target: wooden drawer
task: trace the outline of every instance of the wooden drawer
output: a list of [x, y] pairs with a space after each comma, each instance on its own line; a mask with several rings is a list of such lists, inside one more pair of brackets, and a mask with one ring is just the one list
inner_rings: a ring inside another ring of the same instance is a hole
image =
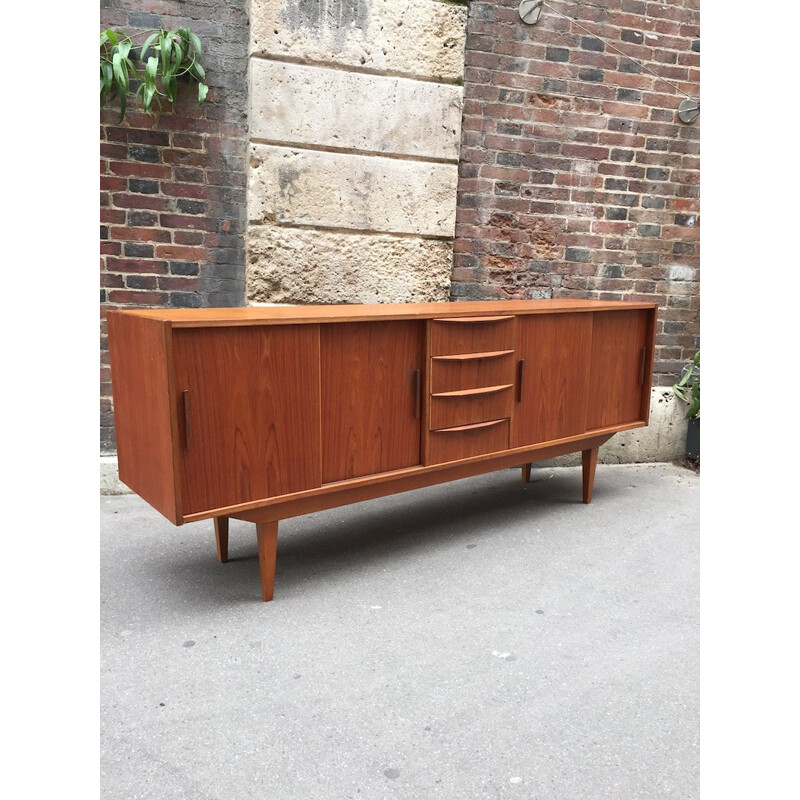
[[431, 361], [431, 375], [430, 390], [432, 394], [513, 383], [515, 379], [515, 367], [514, 350], [509, 349], [495, 352], [448, 355], [433, 357]]
[[486, 317], [456, 317], [431, 320], [431, 356], [493, 352], [505, 350], [513, 350], [515, 346], [514, 316], [488, 316]]
[[450, 462], [465, 458], [501, 451], [509, 447], [510, 419], [501, 419], [492, 421], [440, 430], [431, 431], [429, 435], [429, 463], [433, 464]]
[[435, 395], [431, 396], [430, 417], [430, 429], [438, 429], [489, 421], [511, 416], [513, 405], [513, 384], [502, 385]]

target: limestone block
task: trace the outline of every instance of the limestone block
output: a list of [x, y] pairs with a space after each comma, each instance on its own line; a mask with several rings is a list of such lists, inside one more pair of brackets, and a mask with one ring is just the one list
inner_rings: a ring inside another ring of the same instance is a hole
[[467, 7], [432, 0], [275, 0], [252, 0], [250, 54], [290, 57], [307, 61], [330, 62], [367, 69], [459, 81], [463, 75]]
[[248, 215], [252, 222], [272, 221], [280, 223], [452, 237], [455, 229], [457, 165], [409, 161], [378, 157], [294, 149], [251, 144], [248, 195]]
[[380, 235], [331, 232], [266, 225], [250, 227], [248, 240], [247, 294], [249, 302], [288, 303], [368, 303], [448, 301], [453, 243], [449, 241]]
[[250, 68], [250, 138], [289, 144], [310, 144], [340, 149], [423, 157], [458, 162], [463, 87], [402, 78], [360, 74], [325, 67], [283, 63], [252, 58]]

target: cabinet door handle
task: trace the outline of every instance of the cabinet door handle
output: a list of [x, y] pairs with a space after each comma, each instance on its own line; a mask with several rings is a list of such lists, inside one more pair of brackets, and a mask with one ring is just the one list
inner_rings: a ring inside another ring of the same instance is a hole
[[414, 402], [414, 418], [419, 420], [421, 412], [421, 372], [419, 369], [414, 371], [413, 380]]
[[522, 403], [523, 395], [524, 373], [524, 359], [521, 359], [518, 363], [518, 394], [517, 401]]
[[639, 378], [639, 384], [640, 386], [644, 384], [645, 377], [646, 355], [646, 348], [641, 348], [640, 353]]
[[183, 390], [182, 395], [182, 410], [184, 422], [185, 444], [186, 451], [191, 448], [190, 407], [189, 390]]

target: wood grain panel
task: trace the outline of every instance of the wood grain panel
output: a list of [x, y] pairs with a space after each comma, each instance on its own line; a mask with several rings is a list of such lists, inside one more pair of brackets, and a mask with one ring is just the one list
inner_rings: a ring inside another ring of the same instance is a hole
[[388, 321], [323, 325], [321, 329], [322, 443], [322, 481], [327, 483], [419, 465], [421, 422], [415, 391], [415, 371], [422, 370], [424, 323], [412, 321]]
[[518, 341], [517, 356], [524, 361], [522, 385], [517, 388], [522, 398], [515, 407], [513, 440], [514, 446], [524, 446], [580, 434], [586, 429], [587, 397], [592, 323], [591, 315], [584, 314], [522, 316], [518, 321]]
[[431, 356], [452, 354], [487, 352], [514, 349], [514, 317], [501, 316], [493, 318], [472, 319], [468, 318], [434, 319], [431, 324]]
[[410, 319], [422, 320], [447, 317], [479, 317], [484, 316], [568, 313], [580, 311], [617, 310], [622, 304], [628, 309], [653, 309], [654, 303], [642, 303], [561, 298], [544, 300], [513, 300], [470, 302], [438, 302], [397, 304], [327, 305], [190, 309], [146, 309], [120, 312], [171, 322], [174, 327], [188, 327], [312, 323], [339, 321], [343, 322]]
[[431, 464], [443, 463], [504, 450], [509, 448], [510, 422], [508, 418], [466, 426], [459, 426], [449, 429], [431, 431], [429, 435], [430, 459]]
[[170, 397], [167, 353], [168, 325], [160, 321], [109, 311], [107, 317], [113, 399], [114, 404], [119, 476], [124, 483], [175, 524], [179, 521], [173, 450], [174, 440]]
[[476, 390], [466, 390], [480, 393], [473, 394], [444, 396], [440, 395], [432, 395], [429, 422], [431, 429], [445, 428], [500, 419], [511, 416], [514, 400], [513, 385], [509, 385], [505, 388], [492, 387], [492, 391]]
[[469, 354], [467, 358], [461, 355], [435, 357], [431, 359], [431, 392], [435, 393], [512, 383], [514, 382], [515, 368], [514, 351], [510, 349], [487, 354]]
[[[185, 514], [309, 489], [320, 485], [319, 327], [315, 325], [253, 328], [185, 329], [174, 332], [173, 348], [177, 402], [188, 392], [188, 420], [181, 415], [181, 474]], [[191, 434], [187, 449], [187, 423]]]
[[593, 323], [587, 430], [595, 429], [642, 420], [643, 391], [649, 380], [645, 373], [648, 361], [648, 331], [650, 319], [648, 311], [625, 310], [613, 312], [598, 312], [593, 314]]

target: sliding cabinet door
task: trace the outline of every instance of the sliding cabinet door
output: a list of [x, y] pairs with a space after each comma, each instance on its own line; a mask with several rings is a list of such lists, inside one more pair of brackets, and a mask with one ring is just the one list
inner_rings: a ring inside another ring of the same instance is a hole
[[322, 480], [324, 484], [413, 466], [420, 464], [421, 393], [424, 323], [416, 321], [382, 321], [377, 322], [333, 323], [321, 325]]
[[564, 313], [566, 314], [519, 315], [517, 322], [517, 356], [520, 362], [513, 426], [513, 447], [520, 447], [559, 439], [583, 433], [586, 428], [587, 396], [592, 327], [592, 315], [587, 313]]
[[174, 330], [173, 338], [176, 400], [181, 438], [180, 465], [183, 514], [190, 514], [305, 490], [320, 485], [319, 329], [318, 325], [276, 325]]
[[652, 312], [645, 310], [594, 312], [592, 339], [591, 371], [587, 425], [589, 430], [647, 420], [652, 352], [650, 337]]

